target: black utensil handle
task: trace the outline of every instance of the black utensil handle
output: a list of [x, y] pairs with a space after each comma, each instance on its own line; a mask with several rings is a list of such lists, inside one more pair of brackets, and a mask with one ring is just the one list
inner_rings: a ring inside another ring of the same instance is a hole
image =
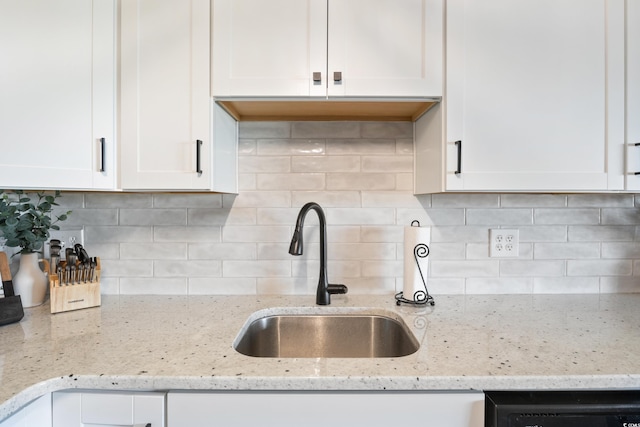
[[101, 159], [99, 172], [105, 172], [106, 168], [106, 140], [103, 136], [103, 138], [100, 138], [101, 150]]
[[457, 168], [455, 172], [456, 175], [460, 174], [462, 170], [462, 142], [463, 141], [459, 140], [454, 142], [457, 147]]
[[199, 176], [202, 175], [201, 160], [201, 148], [203, 143], [201, 140], [197, 140], [196, 143], [197, 144], [196, 149], [196, 171]]

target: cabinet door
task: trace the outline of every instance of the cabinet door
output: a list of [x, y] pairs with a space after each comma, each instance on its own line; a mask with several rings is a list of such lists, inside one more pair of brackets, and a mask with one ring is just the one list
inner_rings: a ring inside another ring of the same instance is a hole
[[[212, 95], [218, 97], [232, 96], [269, 97], [326, 96], [326, 68], [327, 0], [213, 0], [213, 16]], [[319, 82], [313, 79], [313, 73], [319, 73]]]
[[626, 118], [627, 166], [627, 190], [640, 191], [640, 174], [636, 175], [636, 173], [640, 173], [640, 2], [636, 1], [629, 1], [625, 4], [627, 8], [626, 33]]
[[123, 0], [121, 7], [121, 184], [123, 189], [209, 189], [211, 171], [207, 161], [210, 157], [210, 114], [209, 83], [210, 9], [208, 0]]
[[[603, 190], [622, 189], [622, 179], [609, 182], [609, 166], [617, 168], [622, 164], [620, 139], [613, 140], [608, 128], [607, 117], [621, 98], [617, 88], [608, 86], [607, 73], [617, 73], [621, 64], [609, 62], [607, 46], [608, 25], [623, 26], [623, 15], [616, 12], [607, 20], [611, 8], [618, 8], [621, 2], [602, 0], [567, 0], [563, 1], [513, 0], [450, 0], [447, 5], [447, 117], [446, 127], [447, 157], [446, 188], [450, 190], [569, 190]], [[454, 141], [462, 141], [461, 173], [455, 174], [458, 151]]]
[[354, 97], [366, 96], [409, 97], [442, 96], [443, 26], [443, 0], [329, 0], [328, 29], [328, 95]]
[[97, 392], [80, 392], [64, 391], [53, 393], [53, 427], [143, 427], [149, 425], [156, 427], [165, 427], [165, 395], [160, 393]]
[[115, 2], [111, 0], [58, 0], [54, 1], [34, 0], [15, 1], [0, 0], [0, 59], [0, 186], [4, 188], [106, 189], [114, 187], [116, 174], [114, 158], [116, 145], [114, 140], [115, 60]]
[[371, 427], [387, 427], [399, 424], [399, 416], [413, 417], [408, 425], [416, 425], [416, 417], [426, 416], [419, 425], [458, 427], [481, 427], [484, 423], [484, 394], [480, 392], [335, 392], [214, 392], [205, 393], [169, 392], [167, 399], [167, 423], [171, 426], [208, 427], [214, 425], [230, 426], [234, 425], [243, 426], [264, 425], [284, 427], [323, 427], [329, 425], [337, 427], [366, 426]]
[[31, 427], [35, 426], [42, 427], [52, 427], [52, 397], [51, 393], [48, 393], [30, 403], [0, 423], [0, 427]]

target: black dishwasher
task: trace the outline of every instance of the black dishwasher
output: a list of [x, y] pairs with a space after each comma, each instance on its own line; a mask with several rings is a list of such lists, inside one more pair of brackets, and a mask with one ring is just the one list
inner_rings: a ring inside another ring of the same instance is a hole
[[603, 391], [485, 391], [485, 427], [640, 427], [640, 390]]

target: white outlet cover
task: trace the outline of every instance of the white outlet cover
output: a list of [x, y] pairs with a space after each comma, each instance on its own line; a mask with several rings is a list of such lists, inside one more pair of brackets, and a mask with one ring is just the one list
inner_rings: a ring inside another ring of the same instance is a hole
[[519, 229], [489, 229], [489, 256], [495, 258], [510, 258], [519, 256]]
[[79, 243], [84, 246], [84, 231], [81, 227], [80, 229], [51, 230], [50, 229], [50, 240], [45, 242], [44, 247], [44, 258], [48, 259], [50, 256], [49, 246], [49, 242], [52, 239], [57, 239], [61, 241], [62, 250], [60, 254], [64, 254], [64, 250], [67, 248], [73, 248], [76, 243]]

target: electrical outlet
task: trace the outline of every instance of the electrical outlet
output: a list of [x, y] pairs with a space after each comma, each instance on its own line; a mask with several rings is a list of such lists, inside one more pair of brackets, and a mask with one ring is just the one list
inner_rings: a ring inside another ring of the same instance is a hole
[[[50, 239], [57, 239], [61, 241], [62, 250], [61, 251], [61, 255], [64, 259], [64, 252], [66, 248], [73, 248], [75, 244], [79, 243], [84, 246], [84, 231], [82, 228], [80, 229], [50, 230]], [[49, 246], [49, 242], [45, 242], [44, 249], [44, 258], [48, 259], [50, 256]]]
[[519, 229], [489, 229], [489, 257], [498, 257], [502, 258], [507, 257], [518, 257], [519, 253]]

